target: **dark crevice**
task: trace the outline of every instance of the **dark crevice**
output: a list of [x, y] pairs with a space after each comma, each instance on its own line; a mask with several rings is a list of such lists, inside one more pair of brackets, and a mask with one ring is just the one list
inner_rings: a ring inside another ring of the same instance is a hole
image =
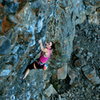
[[59, 94], [61, 94], [68, 91], [71, 87], [70, 83], [69, 85], [71, 79], [70, 78], [68, 74], [66, 78], [66, 79], [61, 80], [55, 79], [54, 80], [51, 76], [50, 83], [54, 85], [53, 86]]

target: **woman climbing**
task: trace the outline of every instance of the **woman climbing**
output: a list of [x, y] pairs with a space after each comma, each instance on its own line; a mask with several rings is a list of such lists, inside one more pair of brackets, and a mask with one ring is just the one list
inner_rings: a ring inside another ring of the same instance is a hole
[[41, 49], [41, 53], [39, 58], [31, 64], [27, 66], [26, 70], [24, 72], [24, 77], [21, 79], [25, 79], [29, 73], [31, 69], [41, 69], [46, 70], [47, 69], [47, 65], [46, 64], [50, 57], [52, 53], [54, 46], [53, 42], [49, 42], [45, 44], [47, 45], [44, 47], [41, 40], [39, 40], [40, 47]]

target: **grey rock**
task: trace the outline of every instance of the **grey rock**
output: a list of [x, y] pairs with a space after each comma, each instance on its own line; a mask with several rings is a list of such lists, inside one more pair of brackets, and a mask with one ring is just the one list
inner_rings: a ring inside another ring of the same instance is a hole
[[18, 2], [14, 3], [15, 2], [9, 2], [11, 3], [6, 2], [6, 5], [4, 7], [5, 12], [9, 14], [9, 13], [13, 14], [16, 13], [19, 7], [19, 3]]
[[63, 1], [59, 1], [59, 3], [60, 7], [64, 8], [68, 6], [68, 2], [64, 0]]
[[88, 59], [93, 57], [93, 54], [90, 52], [88, 52], [87, 55], [87, 60], [90, 60]]
[[43, 27], [43, 22], [44, 18], [40, 18], [38, 21], [37, 26], [37, 33], [40, 33]]
[[18, 23], [18, 22], [17, 18], [13, 15], [9, 15], [8, 18], [11, 22], [16, 23], [14, 24]]
[[33, 2], [31, 2], [31, 8], [34, 9], [40, 9], [42, 5], [41, 2], [42, 4], [41, 0], [37, 0]]
[[10, 98], [11, 100], [15, 100], [15, 96], [13, 94]]
[[43, 94], [42, 96], [42, 100], [46, 100], [45, 96]]
[[63, 67], [58, 69], [57, 74], [58, 79], [65, 79], [67, 75], [67, 67], [68, 67], [66, 63]]
[[15, 55], [10, 56], [9, 59], [8, 58], [6, 62], [11, 64], [14, 65], [18, 63], [19, 57], [16, 53]]
[[49, 98], [51, 95], [52, 94], [56, 94], [57, 92], [54, 88], [52, 84], [45, 90], [44, 94], [45, 93]]
[[0, 2], [1, 4], [3, 0], [0, 0]]
[[1, 36], [3, 37], [0, 37], [0, 54], [3, 55], [8, 54], [10, 52], [11, 44], [10, 40], [5, 37]]
[[17, 53], [18, 49], [19, 49], [20, 45], [17, 45], [17, 47], [16, 45], [12, 51], [13, 54]]
[[3, 70], [0, 74], [0, 76], [8, 76], [10, 74], [11, 70], [10, 69], [7, 69]]
[[31, 94], [29, 90], [26, 94], [26, 100], [30, 100]]
[[[17, 21], [12, 15], [9, 19], [17, 25], [10, 28], [6, 33], [2, 34], [4, 38], [0, 38], [0, 50], [4, 52], [6, 51], [5, 55], [0, 54], [0, 84], [2, 84], [0, 87], [0, 99], [3, 100], [29, 100], [27, 99], [34, 100], [59, 100], [57, 99], [64, 100], [76, 100], [80, 99], [85, 100], [94, 100], [99, 99], [100, 92], [99, 94], [100, 89], [98, 88], [93, 89], [93, 83], [98, 84], [99, 78], [99, 73], [98, 74], [95, 72], [99, 72], [100, 63], [100, 58], [99, 54], [100, 49], [99, 32], [100, 27], [99, 22], [99, 0], [25, 0], [28, 2], [23, 2], [23, 0], [17, 0], [21, 1], [19, 11], [17, 12], [17, 6], [12, 5], [10, 6], [6, 5], [0, 9], [0, 17], [1, 23], [0, 27], [2, 31], [2, 19], [5, 15], [9, 15], [10, 12], [16, 15], [19, 23]], [[40, 70], [31, 70], [26, 80], [21, 83], [19, 78], [22, 74], [24, 69], [26, 68], [28, 63], [34, 61], [38, 56], [40, 48], [37, 41], [41, 39], [45, 41], [53, 41], [55, 44], [55, 48], [51, 57], [50, 61], [48, 62], [49, 66], [45, 73], [42, 69]], [[70, 58], [73, 51], [78, 48], [81, 49], [76, 57], [80, 58], [75, 62], [77, 66], [73, 66], [70, 62]], [[81, 69], [85, 64], [94, 65], [95, 70], [87, 67], [82, 69], [84, 74], [91, 82], [87, 81], [82, 77]], [[68, 63], [68, 68], [70, 67], [72, 71], [67, 72], [64, 68], [64, 63]], [[55, 95], [56, 92], [53, 92], [55, 87], [59, 92], [64, 91], [58, 98], [58, 93]], [[57, 71], [63, 66], [59, 75], [59, 81], [57, 78]], [[9, 68], [5, 65], [8, 64], [13, 65], [13, 67]], [[1, 48], [5, 44], [7, 45], [4, 50]], [[15, 0], [5, 0], [10, 3]], [[11, 41], [10, 45], [4, 41]], [[51, 81], [52, 72], [54, 76]], [[90, 73], [93, 77], [89, 78]], [[46, 91], [47, 88], [47, 93], [44, 93], [44, 89]], [[78, 83], [74, 85], [75, 81]], [[82, 59], [86, 60], [83, 62], [82, 61]], [[66, 73], [68, 77], [66, 79]], [[47, 87], [50, 85], [49, 89]], [[70, 80], [70, 85], [69, 83]], [[49, 84], [54, 84], [52, 85]], [[10, 50], [11, 47], [11, 51]]]
[[0, 20], [0, 32], [2, 32], [2, 20]]
[[89, 81], [90, 81], [95, 85], [100, 84], [100, 79], [98, 75], [96, 73], [95, 69], [92, 67], [88, 65], [86, 67], [85, 65], [82, 69], [82, 71], [83, 71], [85, 76], [86, 76]]
[[70, 70], [68, 74], [70, 78], [71, 79], [69, 84], [71, 85], [75, 82], [75, 78], [79, 76], [78, 75], [75, 71], [71, 70]]

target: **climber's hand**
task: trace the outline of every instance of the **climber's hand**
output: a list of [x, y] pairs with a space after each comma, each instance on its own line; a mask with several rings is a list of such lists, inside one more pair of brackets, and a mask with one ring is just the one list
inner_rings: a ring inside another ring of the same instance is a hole
[[41, 38], [38, 42], [40, 45], [42, 42]]

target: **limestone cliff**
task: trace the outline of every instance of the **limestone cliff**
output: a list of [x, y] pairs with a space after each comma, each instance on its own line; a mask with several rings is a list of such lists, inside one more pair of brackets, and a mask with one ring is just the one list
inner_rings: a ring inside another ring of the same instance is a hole
[[[98, 0], [10, 0], [6, 1], [4, 0], [0, 0], [0, 100], [75, 100], [99, 100], [100, 98], [100, 40], [100, 1]], [[46, 40], [47, 41], [53, 41], [55, 44], [55, 48], [52, 56], [48, 63], [49, 66], [47, 71], [39, 70], [32, 70], [24, 82], [21, 82], [20, 77], [28, 64], [32, 63], [38, 57], [40, 52], [40, 48], [38, 42], [41, 38], [44, 44]]]

